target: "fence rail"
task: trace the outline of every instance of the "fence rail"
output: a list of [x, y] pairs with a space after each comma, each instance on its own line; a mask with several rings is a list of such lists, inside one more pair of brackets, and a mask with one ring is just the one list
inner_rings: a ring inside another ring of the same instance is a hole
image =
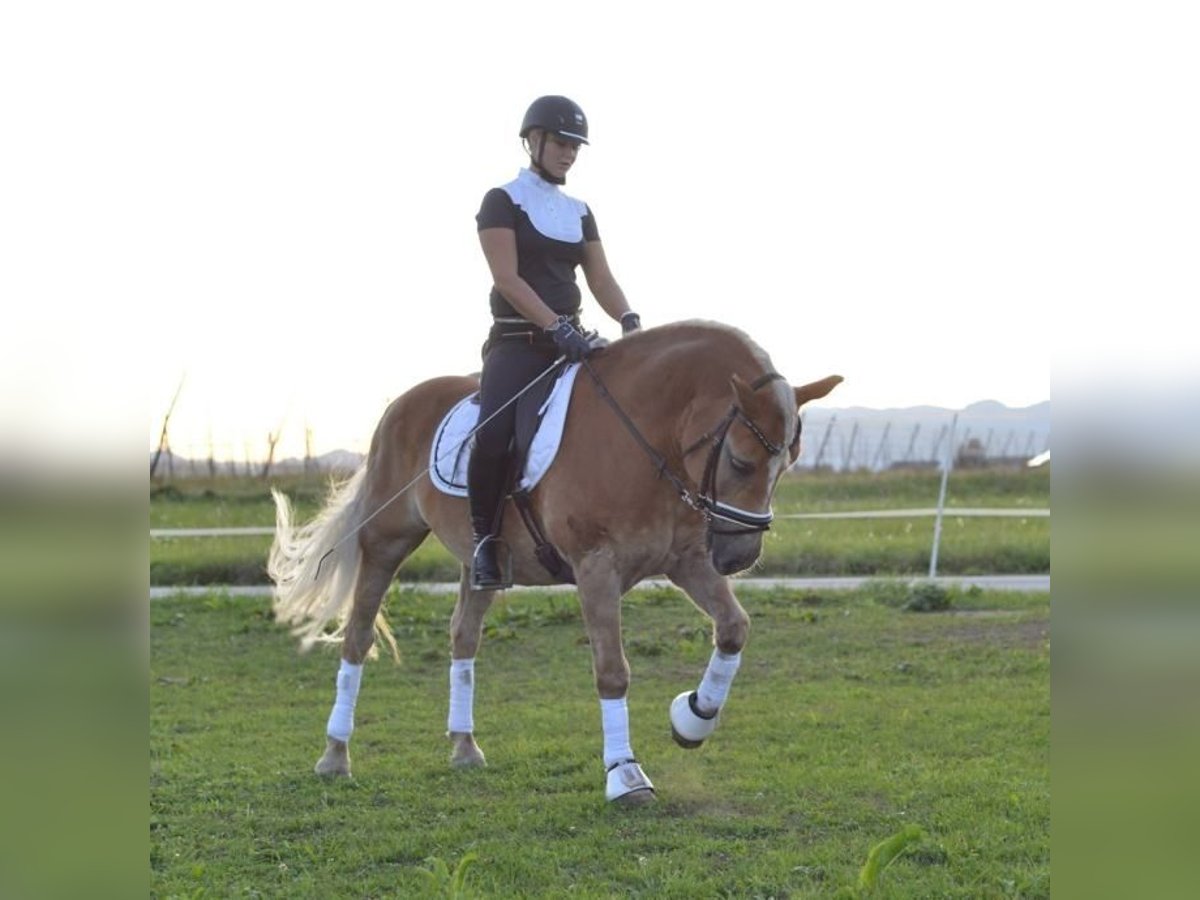
[[[777, 519], [877, 519], [931, 517], [937, 514], [936, 508], [916, 508], [910, 509], [865, 510], [813, 513], [794, 513], [778, 514]], [[150, 529], [150, 539], [155, 540], [212, 537], [259, 536], [274, 535], [274, 527], [207, 527], [203, 528], [172, 528]], [[948, 507], [943, 511], [944, 515], [956, 517], [995, 517], [1038, 518], [1050, 516], [1050, 510], [1045, 508], [958, 508]]]
[[[779, 588], [853, 590], [872, 582], [888, 581], [903, 584], [911, 584], [921, 580], [910, 576], [820, 576], [814, 577], [761, 578], [747, 577], [734, 580], [739, 587], [759, 590]], [[1051, 576], [1047, 574], [1014, 575], [939, 576], [931, 580], [944, 586], [965, 588], [975, 586], [988, 590], [1000, 590], [1020, 592], [1045, 592], [1051, 590]], [[201, 597], [213, 594], [223, 594], [232, 597], [258, 598], [271, 596], [275, 588], [269, 585], [240, 586], [203, 585], [199, 586], [150, 586], [149, 592], [150, 601], [180, 596]], [[404, 582], [399, 584], [399, 589], [441, 594], [458, 594], [460, 582]], [[574, 585], [559, 584], [534, 586], [514, 585], [509, 592], [569, 592], [577, 590]], [[675, 587], [669, 580], [652, 578], [639, 582], [638, 589]], [[987, 614], [991, 611], [975, 612], [964, 610], [953, 614], [965, 616]]]

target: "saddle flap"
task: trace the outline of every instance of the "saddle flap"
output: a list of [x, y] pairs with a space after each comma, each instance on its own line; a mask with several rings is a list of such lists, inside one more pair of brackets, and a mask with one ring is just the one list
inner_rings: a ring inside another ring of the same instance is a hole
[[[517, 452], [524, 463], [519, 487], [530, 491], [549, 469], [556, 456], [566, 418], [574, 380], [580, 367], [576, 364], [565, 367], [557, 380], [547, 380], [537, 402], [521, 403], [537, 391], [541, 384], [518, 401], [517, 418]], [[434, 433], [430, 454], [430, 479], [442, 493], [462, 497], [467, 496], [467, 467], [470, 455], [471, 433], [478, 423], [479, 407], [476, 393], [458, 402], [446, 415]]]

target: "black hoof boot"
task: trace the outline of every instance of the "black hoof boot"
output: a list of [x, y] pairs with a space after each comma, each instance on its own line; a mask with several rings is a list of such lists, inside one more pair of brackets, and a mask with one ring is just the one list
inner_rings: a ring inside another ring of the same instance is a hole
[[473, 554], [471, 570], [471, 589], [476, 590], [497, 590], [504, 589], [510, 586], [506, 581], [500, 567], [497, 556], [498, 541], [492, 535], [478, 540]]

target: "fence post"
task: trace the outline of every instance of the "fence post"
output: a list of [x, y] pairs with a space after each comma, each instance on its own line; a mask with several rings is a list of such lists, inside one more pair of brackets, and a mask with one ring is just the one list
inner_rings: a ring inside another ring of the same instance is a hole
[[958, 413], [956, 411], [950, 425], [949, 436], [943, 469], [935, 520], [935, 528], [929, 570], [929, 579], [936, 577], [937, 566], [948, 478], [953, 462], [954, 436]]
[[832, 415], [827, 425], [825, 432], [819, 447], [813, 467], [814, 471], [819, 470], [823, 458], [836, 420], [836, 415]]
[[851, 433], [848, 449], [844, 451], [843, 462], [843, 471], [853, 471], [853, 457], [854, 447], [859, 428], [859, 423], [855, 420]]

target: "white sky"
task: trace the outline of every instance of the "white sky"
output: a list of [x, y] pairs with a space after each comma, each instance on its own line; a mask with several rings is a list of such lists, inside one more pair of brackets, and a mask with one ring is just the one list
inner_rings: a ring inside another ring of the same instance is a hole
[[[473, 220], [484, 191], [513, 177], [524, 159], [515, 133], [527, 103], [544, 92], [571, 95], [589, 114], [593, 144], [582, 152], [566, 190], [592, 204], [613, 270], [647, 326], [693, 316], [722, 320], [747, 330], [796, 384], [837, 371], [846, 377], [829, 406], [961, 405], [988, 398], [1018, 407], [1050, 399], [1052, 334], [1065, 321], [1088, 331], [1101, 291], [1153, 286], [1156, 298], [1179, 288], [1155, 259], [1196, 250], [1195, 27], [1183, 5], [1008, 3], [518, 3], [367, 4], [363, 3], [25, 4], [0, 12], [0, 115], [15, 126], [3, 183], [3, 245], [14, 281], [4, 373], [4, 415], [54, 437], [112, 423], [113, 415], [155, 446], [163, 413], [183, 377], [170, 435], [177, 453], [262, 454], [267, 432], [283, 426], [279, 455], [302, 454], [308, 424], [317, 450], [364, 449], [385, 402], [426, 377], [475, 370], [487, 325], [488, 278]], [[613, 337], [617, 331], [585, 291], [585, 322]], [[1083, 343], [1120, 352], [1126, 332], [1119, 326]], [[1165, 330], [1161, 351], [1169, 356], [1195, 344]], [[1110, 273], [1115, 248], [1130, 255]]]

